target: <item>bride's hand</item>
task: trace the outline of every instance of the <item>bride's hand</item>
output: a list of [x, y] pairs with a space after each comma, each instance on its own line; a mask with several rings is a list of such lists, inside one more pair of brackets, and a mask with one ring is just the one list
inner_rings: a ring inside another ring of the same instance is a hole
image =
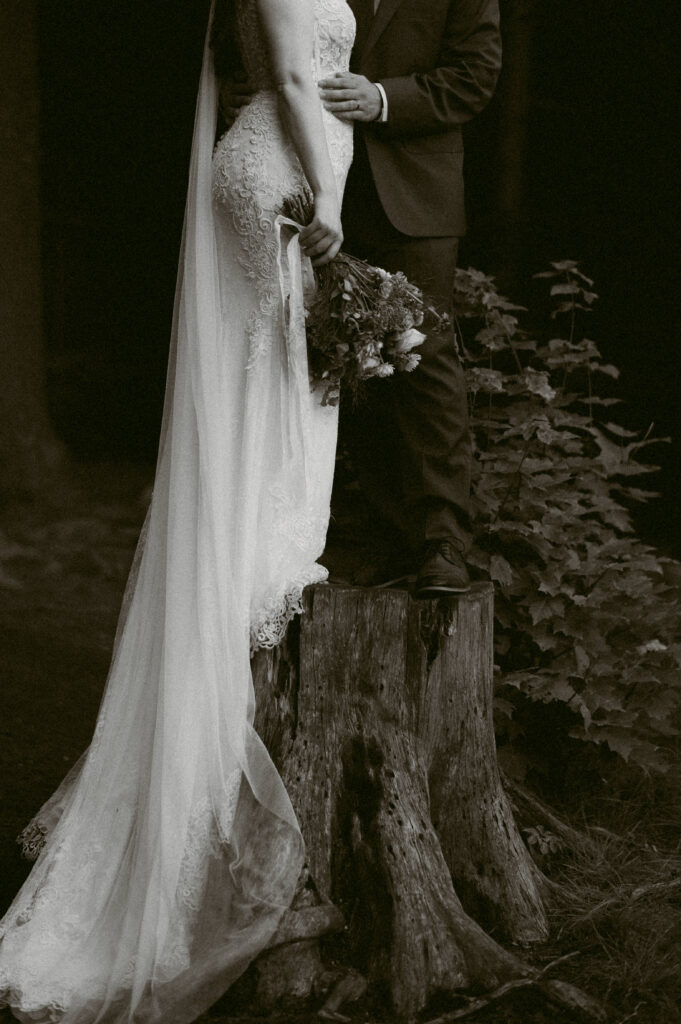
[[300, 233], [300, 240], [303, 253], [311, 258], [313, 266], [320, 266], [329, 262], [335, 257], [341, 248], [343, 237], [341, 226], [339, 204], [336, 195], [317, 195], [314, 204], [314, 215], [310, 224], [303, 228]]

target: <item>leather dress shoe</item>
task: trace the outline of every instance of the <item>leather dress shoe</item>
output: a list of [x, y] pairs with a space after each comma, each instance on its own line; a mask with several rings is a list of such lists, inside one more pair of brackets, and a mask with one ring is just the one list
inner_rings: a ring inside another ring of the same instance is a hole
[[414, 598], [433, 598], [443, 596], [449, 593], [461, 593], [468, 590], [471, 582], [468, 571], [460, 551], [454, 542], [445, 539], [430, 541], [426, 547], [425, 558], [418, 572], [413, 594]]

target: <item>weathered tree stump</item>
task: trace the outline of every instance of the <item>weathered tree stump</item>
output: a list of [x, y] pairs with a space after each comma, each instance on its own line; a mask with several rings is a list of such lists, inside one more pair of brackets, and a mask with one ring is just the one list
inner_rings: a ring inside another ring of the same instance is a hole
[[490, 989], [519, 974], [520, 963], [486, 933], [490, 927], [514, 942], [525, 943], [545, 939], [547, 927], [534, 867], [518, 832], [498, 774], [492, 719], [492, 658], [493, 588], [480, 583], [465, 594], [437, 601], [413, 601], [404, 590], [370, 590], [323, 585], [307, 589], [304, 614], [284, 645], [272, 652], [260, 652], [253, 663], [258, 711], [256, 725], [280, 771], [295, 808], [307, 846], [307, 865], [322, 904], [328, 901], [341, 909], [346, 921], [344, 948], [352, 965], [367, 975], [370, 984], [388, 984], [397, 1013], [409, 1016], [421, 1010], [435, 993], [452, 993], [472, 986]]

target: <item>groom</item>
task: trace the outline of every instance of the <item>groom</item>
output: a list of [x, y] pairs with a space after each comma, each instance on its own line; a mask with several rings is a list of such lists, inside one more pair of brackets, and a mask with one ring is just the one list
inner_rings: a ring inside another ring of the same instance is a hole
[[[482, 110], [494, 91], [501, 60], [498, 0], [349, 0], [358, 24], [350, 71], [319, 82], [323, 104], [337, 116], [355, 122], [355, 153], [346, 188], [342, 215], [345, 250], [389, 270], [402, 270], [441, 311], [450, 309], [459, 238], [465, 232], [462, 125]], [[470, 446], [465, 387], [452, 329], [430, 333], [420, 349], [422, 360], [416, 371], [378, 382], [348, 419], [348, 436], [363, 492], [391, 539], [369, 582], [378, 583], [417, 570], [415, 595], [423, 597], [468, 589], [469, 579], [464, 557], [469, 541]]]

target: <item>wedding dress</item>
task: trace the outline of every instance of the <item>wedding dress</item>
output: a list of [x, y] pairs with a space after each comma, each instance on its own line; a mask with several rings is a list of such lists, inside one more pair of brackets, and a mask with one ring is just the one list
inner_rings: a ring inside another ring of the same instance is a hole
[[[90, 748], [25, 833], [27, 848], [39, 858], [0, 926], [0, 1002], [22, 1020], [86, 1024], [186, 1024], [219, 997], [268, 943], [293, 896], [304, 856], [302, 839], [284, 786], [252, 725], [254, 707], [249, 651], [278, 643], [300, 604], [302, 587], [327, 575], [315, 560], [322, 552], [328, 520], [337, 428], [336, 409], [324, 406], [308, 384], [303, 298], [311, 269], [299, 250], [296, 231], [280, 216], [285, 198], [307, 189], [293, 146], [282, 130], [254, 0], [236, 0], [241, 50], [256, 94], [215, 148], [216, 86], [207, 39], [197, 107], [162, 432], [153, 497], [125, 595], [109, 678]], [[355, 22], [344, 0], [315, 0], [314, 74], [318, 77], [348, 68]], [[340, 194], [352, 155], [352, 128], [323, 112], [329, 150]]]

